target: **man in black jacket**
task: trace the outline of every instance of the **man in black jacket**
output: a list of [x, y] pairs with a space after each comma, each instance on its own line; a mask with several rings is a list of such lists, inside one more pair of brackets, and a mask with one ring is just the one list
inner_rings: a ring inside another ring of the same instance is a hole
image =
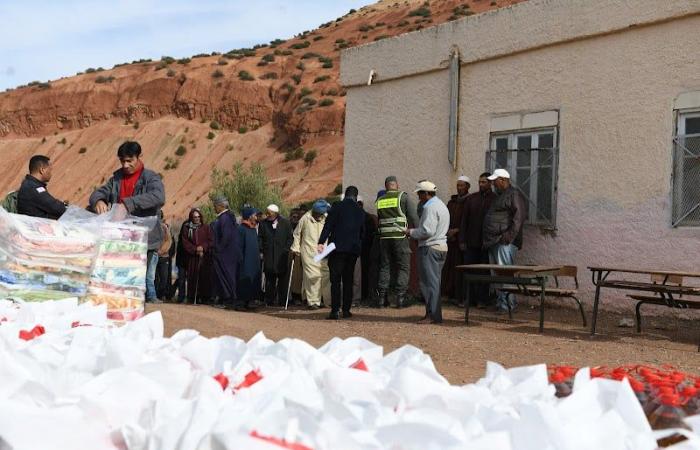
[[48, 157], [41, 155], [35, 155], [30, 159], [29, 166], [29, 173], [23, 181], [17, 195], [17, 213], [35, 217], [46, 218], [57, 220], [66, 210], [66, 203], [56, 199], [47, 190], [47, 184], [50, 180], [52, 176], [52, 165]]
[[261, 222], [259, 226], [259, 240], [260, 250], [263, 255], [263, 266], [265, 277], [265, 299], [268, 306], [281, 306], [286, 298], [288, 279], [287, 279], [290, 248], [293, 242], [293, 229], [289, 220], [281, 216], [278, 205], [271, 204], [267, 208], [267, 219]]
[[[484, 219], [483, 228], [483, 248], [488, 249], [490, 264], [507, 265], [513, 265], [517, 251], [522, 248], [523, 225], [527, 216], [526, 203], [521, 193], [511, 185], [509, 173], [504, 169], [496, 169], [488, 179], [493, 182], [498, 195], [493, 201]], [[498, 291], [497, 306], [499, 312], [504, 313], [515, 309], [517, 305], [514, 296], [503, 291]]]
[[335, 250], [328, 256], [328, 263], [330, 274], [331, 287], [332, 309], [328, 319], [333, 320], [338, 320], [341, 307], [344, 319], [352, 316], [350, 309], [352, 305], [354, 269], [358, 257], [361, 253], [365, 224], [365, 215], [361, 207], [357, 204], [358, 190], [355, 186], [349, 186], [345, 191], [344, 200], [333, 205], [329, 213], [318, 242], [318, 252], [322, 254], [326, 242], [335, 244]]

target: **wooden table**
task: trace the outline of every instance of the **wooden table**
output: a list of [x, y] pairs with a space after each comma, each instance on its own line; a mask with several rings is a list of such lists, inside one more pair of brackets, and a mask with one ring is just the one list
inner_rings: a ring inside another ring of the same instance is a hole
[[[486, 283], [509, 284], [520, 286], [526, 289], [527, 286], [538, 286], [540, 290], [540, 315], [539, 332], [543, 332], [544, 324], [544, 312], [545, 288], [547, 277], [552, 276], [560, 270], [563, 266], [509, 265], [511, 266], [491, 264], [473, 264], [469, 265], [459, 265], [456, 269], [461, 272], [465, 284], [463, 288], [463, 298], [465, 306], [465, 322], [467, 325], [469, 320], [470, 298], [469, 299], [470, 283]], [[508, 303], [509, 311], [509, 316], [512, 320], [512, 312]]]
[[[667, 283], [671, 277], [695, 278], [700, 279], [700, 273], [677, 271], [634, 269], [602, 266], [590, 266], [593, 284], [596, 286], [591, 329], [591, 336], [595, 335], [598, 309], [601, 297], [600, 292], [602, 288], [606, 288], [640, 292], [652, 292], [667, 300], [672, 304], [674, 300], [674, 295], [678, 296], [683, 295], [700, 295], [700, 287], [696, 286], [681, 286]], [[611, 273], [625, 274], [650, 275], [648, 276], [657, 275], [664, 278], [661, 283], [644, 282], [620, 279], [607, 279]]]

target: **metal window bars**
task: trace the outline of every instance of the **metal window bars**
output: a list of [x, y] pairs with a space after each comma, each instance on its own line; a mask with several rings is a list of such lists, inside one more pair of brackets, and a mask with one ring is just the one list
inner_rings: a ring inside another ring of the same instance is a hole
[[506, 169], [511, 176], [511, 182], [523, 195], [527, 201], [528, 207], [528, 214], [527, 223], [551, 230], [556, 229], [556, 203], [558, 164], [558, 148], [534, 148], [532, 149], [494, 149], [486, 151], [486, 169], [492, 172], [499, 168]]
[[673, 163], [672, 186], [672, 226], [700, 226], [700, 134], [676, 135], [673, 140]]

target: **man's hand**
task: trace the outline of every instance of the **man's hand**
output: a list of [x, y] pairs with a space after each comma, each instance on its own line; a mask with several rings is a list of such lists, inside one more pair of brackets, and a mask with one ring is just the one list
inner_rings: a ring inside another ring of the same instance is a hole
[[197, 256], [202, 257], [204, 253], [204, 250], [202, 246], [198, 246], [196, 249], [196, 252]]
[[292, 256], [294, 257], [298, 257], [300, 256], [300, 252], [298, 251], [292, 251]]
[[109, 211], [109, 207], [107, 203], [102, 200], [99, 200], [95, 205], [95, 212], [98, 214], [103, 214]]
[[452, 229], [448, 230], [447, 235], [448, 238], [452, 238], [459, 233], [459, 229], [457, 228]]
[[318, 244], [317, 249], [317, 253], [321, 254], [325, 249], [325, 245], [323, 244]]
[[406, 228], [405, 233], [405, 235], [409, 238], [411, 237], [411, 233], [412, 229]]

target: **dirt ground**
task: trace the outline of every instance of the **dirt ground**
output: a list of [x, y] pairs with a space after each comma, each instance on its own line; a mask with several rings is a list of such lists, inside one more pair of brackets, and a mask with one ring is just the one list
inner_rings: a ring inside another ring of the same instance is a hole
[[606, 312], [599, 316], [598, 326], [599, 334], [592, 338], [574, 309], [555, 306], [545, 309], [545, 332], [538, 334], [538, 308], [523, 303], [512, 321], [488, 311], [471, 309], [470, 326], [465, 326], [463, 309], [453, 306], [444, 306], [444, 325], [419, 325], [415, 323], [423, 317], [423, 305], [417, 305], [402, 310], [386, 309], [354, 308], [351, 320], [325, 321], [329, 309], [317, 310], [268, 308], [252, 313], [234, 312], [203, 305], [148, 305], [147, 311], [160, 310], [163, 315], [167, 334], [186, 328], [192, 328], [209, 337], [231, 335], [247, 340], [260, 330], [273, 341], [288, 337], [301, 338], [317, 347], [334, 337], [361, 336], [384, 347], [385, 354], [406, 344], [414, 345], [430, 355], [439, 371], [453, 384], [472, 383], [484, 375], [486, 361], [494, 361], [509, 367], [543, 363], [571, 364], [577, 366], [614, 366], [631, 363], [662, 365], [670, 364], [690, 373], [700, 373], [700, 356], [697, 345], [700, 333], [698, 323], [669, 318], [645, 320], [643, 333], [639, 336], [633, 328], [619, 328], [620, 315]]

